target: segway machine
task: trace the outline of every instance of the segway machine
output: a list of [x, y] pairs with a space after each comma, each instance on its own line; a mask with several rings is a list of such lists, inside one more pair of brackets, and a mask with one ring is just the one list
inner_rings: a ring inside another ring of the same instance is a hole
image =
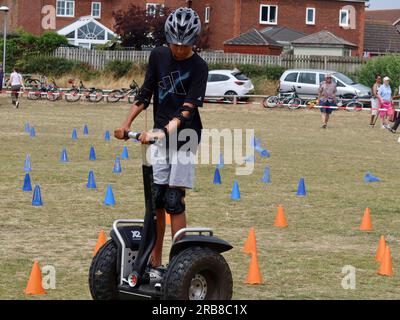
[[[169, 258], [169, 263], [165, 266], [153, 268], [150, 264], [150, 255], [155, 244], [157, 235], [156, 228], [155, 196], [153, 192], [153, 167], [147, 160], [146, 155], [148, 145], [142, 144], [142, 167], [145, 203], [145, 214], [144, 219], [122, 219], [114, 221], [109, 240], [101, 248], [93, 259], [89, 270], [89, 284], [92, 297], [96, 300], [129, 299], [206, 300], [227, 300], [232, 298], [232, 276], [229, 266], [221, 253], [232, 249], [231, 245], [227, 242], [214, 236], [211, 228], [185, 228], [178, 231], [173, 238]], [[127, 138], [138, 139], [141, 133], [125, 132]]]

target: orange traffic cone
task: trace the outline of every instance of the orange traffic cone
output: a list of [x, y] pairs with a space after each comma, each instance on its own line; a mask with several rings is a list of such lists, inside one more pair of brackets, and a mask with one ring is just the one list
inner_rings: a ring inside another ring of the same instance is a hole
[[372, 224], [370, 212], [370, 209], [366, 207], [365, 212], [360, 226], [360, 230], [363, 231], [370, 231], [373, 229]]
[[386, 246], [386, 242], [384, 237], [385, 236], [381, 235], [378, 246], [376, 254], [375, 260], [381, 263], [383, 259], [384, 254]]
[[276, 216], [274, 225], [275, 227], [279, 227], [283, 228], [288, 226], [288, 224], [284, 213], [284, 209], [283, 205], [278, 205], [278, 211]]
[[166, 225], [171, 225], [171, 219], [170, 214], [166, 213], [165, 212], [166, 220]]
[[99, 250], [107, 241], [107, 237], [104, 231], [105, 230], [101, 230], [99, 234], [97, 242], [93, 252], [93, 256], [95, 256]]
[[381, 265], [378, 271], [378, 274], [381, 275], [387, 276], [391, 276], [393, 275], [392, 260], [389, 246], [387, 244], [385, 250], [383, 257]]
[[256, 253], [256, 240], [254, 227], [252, 227], [249, 232], [248, 238], [247, 239], [242, 250], [245, 253], [252, 254]]
[[35, 261], [32, 268], [31, 272], [26, 289], [24, 291], [25, 294], [36, 295], [41, 295], [46, 294], [46, 292], [43, 287], [42, 284], [42, 276], [41, 271], [39, 265], [37, 261]]
[[247, 277], [244, 283], [249, 284], [262, 284], [263, 282], [262, 276], [260, 271], [258, 261], [257, 254], [255, 251], [253, 254], [252, 252], [252, 256], [251, 260]]

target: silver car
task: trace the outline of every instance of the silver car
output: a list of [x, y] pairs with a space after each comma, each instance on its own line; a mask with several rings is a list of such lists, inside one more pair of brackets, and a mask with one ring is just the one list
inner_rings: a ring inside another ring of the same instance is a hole
[[345, 75], [336, 71], [326, 70], [304, 69], [289, 69], [282, 74], [279, 84], [279, 89], [283, 91], [290, 91], [294, 86], [297, 93], [303, 99], [313, 98], [317, 96], [319, 87], [321, 82], [324, 81], [326, 74], [332, 74], [333, 80], [337, 85], [337, 96], [344, 96], [348, 97], [357, 96], [361, 98], [369, 98], [371, 94], [370, 88], [367, 87], [354, 81]]

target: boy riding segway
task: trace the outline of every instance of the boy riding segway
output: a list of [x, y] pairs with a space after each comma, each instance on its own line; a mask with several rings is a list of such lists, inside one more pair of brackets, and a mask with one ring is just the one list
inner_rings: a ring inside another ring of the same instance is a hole
[[[115, 130], [115, 136], [120, 139], [136, 139], [142, 142], [142, 164], [145, 211], [144, 219], [119, 219], [114, 221], [110, 239], [101, 248], [93, 259], [89, 272], [89, 286], [92, 297], [97, 300], [127, 298], [144, 299], [191, 299], [196, 300], [231, 299], [233, 283], [229, 266], [221, 254], [233, 248], [229, 243], [215, 236], [212, 229], [201, 227], [187, 228], [186, 223], [184, 198], [186, 189], [192, 188], [194, 183], [194, 157], [199, 142], [202, 126], [198, 109], [203, 103], [208, 73], [207, 64], [191, 49], [200, 32], [200, 18], [191, 8], [179, 8], [168, 17], [165, 26], [166, 37], [170, 47], [155, 48], [151, 53], [144, 83], [138, 94], [137, 98], [121, 128]], [[130, 127], [135, 118], [149, 106], [152, 96], [154, 112], [154, 130], [150, 132], [130, 132]], [[165, 211], [171, 215], [172, 243], [169, 256], [169, 262], [164, 266], [160, 266], [165, 225]], [[148, 150], [152, 151], [152, 157], [148, 157]]]
[[[144, 83], [139, 92], [137, 98], [121, 128], [116, 130], [115, 136], [120, 139], [124, 139], [124, 132], [129, 131], [132, 123], [139, 114], [148, 107], [153, 95], [154, 121], [154, 131], [142, 133], [139, 139], [142, 143], [146, 143], [155, 138], [166, 141], [168, 152], [164, 163], [153, 163], [154, 190], [156, 194], [157, 233], [157, 241], [151, 256], [151, 263], [153, 267], [161, 265], [162, 248], [165, 229], [165, 212], [171, 215], [171, 227], [172, 237], [179, 230], [186, 227], [185, 206], [184, 198], [187, 189], [193, 188], [195, 172], [194, 161], [194, 155], [200, 138], [202, 126], [198, 108], [202, 106], [206, 88], [208, 73], [208, 67], [205, 61], [192, 50], [193, 46], [201, 31], [200, 19], [196, 12], [189, 8], [179, 8], [166, 19], [165, 32], [169, 47], [157, 47], [151, 53]], [[196, 141], [190, 141], [192, 148], [188, 151], [182, 151], [181, 147], [188, 141], [172, 141], [172, 137], [176, 138], [183, 129], [193, 129], [197, 137]], [[180, 161], [184, 158], [189, 161]]]

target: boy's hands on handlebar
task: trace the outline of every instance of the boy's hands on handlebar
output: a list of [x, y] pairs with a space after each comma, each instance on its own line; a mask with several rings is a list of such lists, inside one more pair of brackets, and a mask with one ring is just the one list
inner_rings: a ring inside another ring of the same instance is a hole
[[127, 140], [129, 139], [125, 133], [129, 131], [129, 127], [128, 129], [124, 128], [119, 128], [114, 130], [114, 137], [121, 140]]
[[142, 132], [140, 135], [138, 140], [143, 144], [149, 144], [157, 140], [162, 140], [165, 136], [164, 132], [160, 131], [156, 132], [152, 131], [148, 131], [146, 132]]

